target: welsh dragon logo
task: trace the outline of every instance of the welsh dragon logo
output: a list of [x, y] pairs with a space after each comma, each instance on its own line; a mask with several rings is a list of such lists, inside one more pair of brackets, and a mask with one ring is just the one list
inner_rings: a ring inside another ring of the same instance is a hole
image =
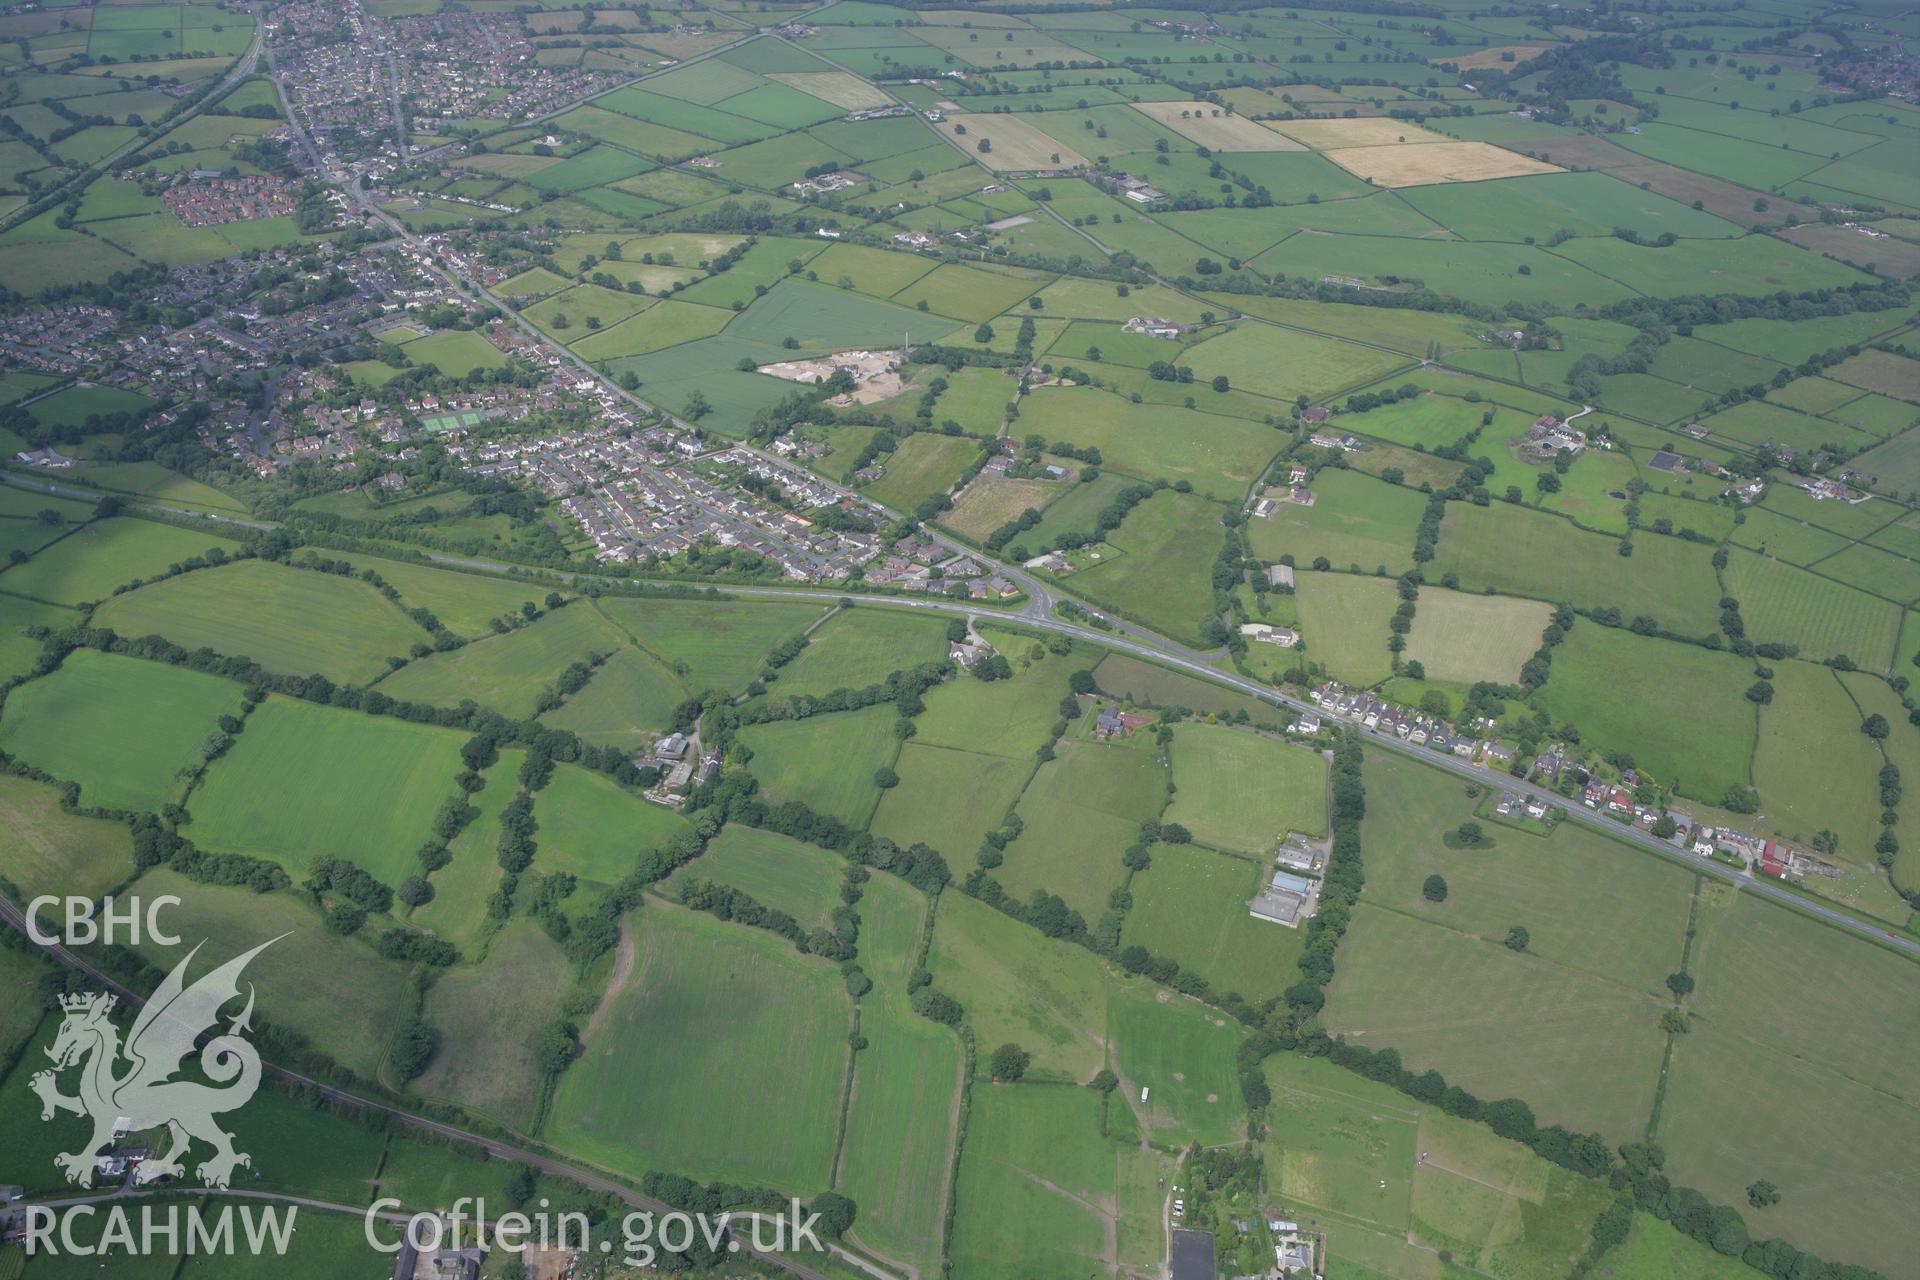
[[[195, 1138], [213, 1147], [213, 1155], [195, 1170], [207, 1187], [227, 1188], [236, 1167], [251, 1164], [251, 1156], [234, 1151], [232, 1136], [222, 1130], [213, 1117], [243, 1106], [256, 1092], [263, 1072], [258, 1051], [239, 1034], [249, 1030], [255, 995], [249, 983], [245, 1008], [228, 1023], [227, 1034], [210, 1036], [199, 1048], [199, 1071], [215, 1084], [176, 1078], [203, 1035], [215, 1027], [223, 1007], [239, 996], [239, 974], [275, 938], [242, 954], [187, 986], [184, 974], [200, 948], [196, 946], [165, 979], [129, 1027], [124, 1045], [110, 1016], [118, 1001], [111, 994], [89, 993], [61, 998], [64, 1017], [48, 1055], [55, 1067], [32, 1076], [31, 1086], [43, 1102], [42, 1120], [66, 1111], [92, 1120], [92, 1138], [77, 1151], [55, 1157], [69, 1182], [91, 1187], [101, 1149], [122, 1134], [166, 1126], [172, 1149], [139, 1165], [135, 1180], [142, 1184], [183, 1174], [182, 1158]], [[59, 1092], [57, 1073], [79, 1067], [79, 1094], [70, 1097]]]

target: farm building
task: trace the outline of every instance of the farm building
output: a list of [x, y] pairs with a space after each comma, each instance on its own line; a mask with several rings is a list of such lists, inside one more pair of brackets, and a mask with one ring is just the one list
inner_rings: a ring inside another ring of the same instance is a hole
[[1299, 634], [1290, 628], [1255, 622], [1242, 624], [1239, 629], [1240, 634], [1252, 641], [1269, 643], [1284, 648], [1294, 648], [1299, 642]]
[[1317, 889], [1317, 881], [1286, 871], [1276, 871], [1265, 889], [1250, 904], [1249, 913], [1256, 918], [1284, 925], [1290, 928], [1298, 927], [1301, 916]]

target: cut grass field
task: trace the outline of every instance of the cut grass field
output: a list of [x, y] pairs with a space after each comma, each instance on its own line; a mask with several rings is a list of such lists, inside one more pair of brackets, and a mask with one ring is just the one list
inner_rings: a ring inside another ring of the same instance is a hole
[[344, 857], [392, 888], [419, 869], [414, 852], [428, 837], [435, 812], [454, 792], [464, 734], [272, 695], [254, 710], [230, 750], [213, 764], [187, 803], [195, 818], [184, 830], [202, 849], [250, 854], [281, 863], [297, 881], [317, 857]]
[[82, 649], [70, 653], [59, 669], [10, 692], [0, 722], [0, 749], [59, 779], [79, 784], [82, 805], [156, 812], [179, 797], [184, 785], [180, 773], [201, 763], [201, 744], [216, 731], [219, 716], [240, 714], [243, 690], [234, 682], [174, 667]]
[[1088, 164], [1087, 158], [1025, 120], [1009, 115], [954, 113], [948, 116], [944, 131], [956, 135], [956, 140], [988, 167], [996, 171], [1072, 168]]
[[1404, 658], [1422, 663], [1428, 679], [1470, 684], [1480, 681], [1516, 684], [1523, 664], [1540, 646], [1541, 635], [1551, 618], [1552, 608], [1542, 602], [1472, 595], [1430, 586], [1422, 588], [1416, 604], [1416, 614]]
[[[829, 1186], [848, 1066], [851, 1005], [834, 965], [798, 954], [783, 938], [656, 901], [635, 920], [637, 958], [625, 980], [610, 987], [587, 1031], [583, 1054], [562, 1077], [541, 1135], [549, 1142], [632, 1177], [655, 1169], [776, 1187], [807, 1197]], [[760, 1051], [777, 1043], [778, 1055]]]
[[[1755, 681], [1751, 662], [1735, 656], [1579, 620], [1552, 654], [1550, 677], [1533, 701], [1558, 724], [1578, 727], [1583, 742], [1605, 751], [1626, 751], [1650, 776], [1696, 800], [1717, 804], [1729, 788], [1747, 785], [1761, 711], [1744, 694]], [[1650, 670], [1663, 673], [1656, 683], [1641, 678]]]
[[[1027, 508], [1043, 512], [1048, 504], [1070, 491], [1070, 486], [1058, 482], [983, 475], [970, 482], [956, 499], [952, 508], [936, 517], [941, 526], [975, 543], [982, 543], [1001, 525], [1017, 519]], [[1023, 536], [1023, 543], [1031, 546], [1030, 534]]]
[[621, 647], [625, 638], [605, 617], [583, 602], [547, 614], [521, 629], [479, 640], [461, 648], [416, 660], [378, 683], [379, 690], [397, 700], [451, 707], [469, 699], [514, 718], [533, 715], [541, 689], [571, 664], [595, 654], [611, 654]]
[[[1634, 540], [1632, 557], [1618, 555], [1618, 539], [1579, 530], [1568, 520], [1504, 504], [1483, 507], [1450, 502], [1443, 520], [1436, 559], [1427, 576], [1455, 573], [1466, 590], [1493, 590], [1550, 601], [1567, 599], [1578, 608], [1616, 607], [1626, 619], [1645, 614], [1679, 634], [1704, 636], [1717, 630], [1719, 587], [1706, 546], [1645, 534]], [[1752, 614], [1747, 615], [1748, 629], [1757, 633]]]
[[1728, 593], [1739, 600], [1749, 636], [1757, 642], [1782, 642], [1798, 646], [1802, 657], [1819, 660], [1845, 654], [1863, 669], [1886, 672], [1891, 666], [1903, 612], [1897, 604], [1784, 563], [1735, 549], [1724, 574]]
[[[1693, 877], [1684, 871], [1568, 823], [1550, 838], [1498, 829], [1492, 848], [1449, 850], [1441, 836], [1472, 815], [1474, 803], [1458, 779], [1376, 751], [1366, 761], [1368, 878], [1326, 1007], [1328, 1027], [1368, 1046], [1394, 1046], [1415, 1071], [1431, 1067], [1483, 1097], [1524, 1097], [1541, 1118], [1627, 1142], [1643, 1132], [1651, 1110], [1665, 1036], [1658, 1023], [1669, 998], [1663, 978], [1679, 967]], [[1421, 885], [1431, 873], [1444, 876], [1451, 892], [1441, 904], [1426, 900]], [[1510, 951], [1501, 941], [1516, 924], [1532, 934], [1527, 952]]]
[[1400, 603], [1394, 580], [1349, 574], [1297, 572], [1295, 601], [1301, 622], [1302, 641], [1299, 650], [1309, 661], [1323, 665], [1329, 675], [1340, 681], [1365, 686], [1384, 680], [1393, 671], [1388, 646], [1390, 620]]
[[751, 681], [768, 652], [781, 641], [804, 630], [828, 610], [827, 602], [715, 602], [606, 596], [594, 606], [648, 651], [663, 660], [692, 691], [715, 689], [738, 693]]
[[1170, 752], [1175, 793], [1164, 820], [1187, 827], [1196, 841], [1220, 849], [1264, 857], [1288, 831], [1318, 836], [1326, 830], [1326, 761], [1319, 753], [1234, 727], [1189, 724], [1176, 729]]
[[1135, 876], [1130, 886], [1134, 902], [1124, 921], [1122, 940], [1127, 945], [1139, 944], [1205, 978], [1217, 993], [1237, 992], [1255, 1003], [1278, 994], [1297, 979], [1297, 962], [1304, 939], [1302, 932], [1252, 917], [1247, 908], [1267, 877], [1265, 865], [1193, 846], [1159, 845], [1151, 849], [1151, 866]]
[[1365, 1227], [1328, 1233], [1328, 1256], [1343, 1273], [1425, 1280], [1433, 1276], [1434, 1252], [1446, 1249], [1462, 1274], [1545, 1280], [1563, 1276], [1586, 1246], [1591, 1222], [1612, 1198], [1604, 1184], [1549, 1164], [1518, 1144], [1498, 1138], [1482, 1125], [1458, 1119], [1318, 1060], [1279, 1054], [1267, 1061], [1267, 1078], [1281, 1116], [1266, 1162], [1270, 1188], [1341, 1221], [1354, 1219]]
[[339, 683], [366, 683], [388, 669], [388, 657], [405, 658], [414, 644], [428, 642], [430, 637], [370, 585], [332, 574], [296, 569], [262, 560], [246, 561], [180, 575], [113, 598], [95, 611], [95, 622], [128, 637], [159, 634], [188, 649], [209, 648], [228, 656], [250, 658], [269, 671], [289, 675], [321, 674]]
[[873, 777], [880, 767], [893, 765], [900, 746], [893, 729], [898, 718], [890, 707], [880, 706], [849, 713], [767, 723], [742, 728], [740, 741], [754, 753], [749, 767], [769, 801], [802, 800], [815, 810], [862, 829], [871, 817], [881, 792]]
[[1325, 157], [1369, 183], [1391, 188], [1483, 181], [1562, 172], [1555, 166], [1484, 142], [1441, 142], [1343, 148], [1326, 151]]
[[1290, 554], [1302, 569], [1323, 557], [1335, 568], [1372, 570], [1382, 565], [1395, 574], [1411, 567], [1414, 536], [1428, 501], [1424, 495], [1353, 471], [1336, 469], [1323, 471], [1311, 483], [1317, 499], [1311, 507], [1280, 501], [1267, 518], [1249, 520], [1246, 529], [1250, 548], [1260, 559], [1275, 560]]

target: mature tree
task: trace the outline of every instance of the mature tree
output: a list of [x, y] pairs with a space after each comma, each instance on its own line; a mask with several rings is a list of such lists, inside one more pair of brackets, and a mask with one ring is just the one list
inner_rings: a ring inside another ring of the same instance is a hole
[[993, 1052], [990, 1062], [993, 1079], [1002, 1082], [1016, 1082], [1023, 1077], [1031, 1061], [1031, 1055], [1016, 1044], [1010, 1042], [1002, 1045]]
[[1675, 972], [1667, 977], [1666, 984], [1675, 995], [1683, 997], [1691, 992], [1695, 986], [1695, 980], [1688, 974], [1684, 972]]
[[1765, 1208], [1778, 1203], [1782, 1197], [1776, 1185], [1762, 1178], [1747, 1186], [1749, 1204], [1756, 1208]]
[[1876, 713], [1868, 716], [1862, 723], [1861, 730], [1869, 737], [1878, 741], [1884, 741], [1890, 734], [1890, 725], [1883, 715]]
[[1422, 891], [1423, 895], [1427, 900], [1438, 903], [1444, 901], [1448, 895], [1448, 887], [1444, 878], [1437, 874], [1427, 876], [1423, 884]]
[[1524, 951], [1528, 948], [1530, 941], [1530, 934], [1524, 926], [1513, 926], [1505, 937], [1505, 945], [1510, 949], [1516, 951]]

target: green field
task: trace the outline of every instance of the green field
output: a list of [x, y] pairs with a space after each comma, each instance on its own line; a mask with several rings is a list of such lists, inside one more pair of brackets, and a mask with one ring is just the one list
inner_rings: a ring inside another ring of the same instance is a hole
[[947, 494], [963, 473], [980, 455], [980, 442], [969, 437], [917, 432], [906, 437], [892, 454], [885, 456], [883, 477], [864, 488], [867, 496], [896, 510], [910, 513], [926, 498]]
[[1631, 633], [1581, 620], [1552, 652], [1551, 677], [1533, 701], [1557, 724], [1575, 725], [1587, 745], [1630, 753], [1638, 767], [1689, 797], [1716, 804], [1730, 787], [1747, 785], [1761, 711], [1745, 694], [1755, 681], [1751, 664], [1732, 655]]
[[979, 1043], [992, 1047], [1014, 1041], [1034, 1055], [1029, 1077], [1085, 1082], [1104, 1062], [1106, 980], [1099, 958], [1084, 949], [1053, 941], [960, 893], [944, 893], [939, 900], [932, 948], [926, 960], [937, 987], [960, 1002]]
[[1159, 845], [1151, 850], [1152, 864], [1131, 881], [1134, 904], [1126, 917], [1122, 938], [1127, 945], [1138, 944], [1206, 978], [1217, 993], [1236, 992], [1256, 1002], [1279, 994], [1298, 979], [1296, 964], [1303, 941], [1300, 931], [1251, 917], [1247, 909], [1266, 877], [1265, 863], [1230, 857], [1193, 846]]
[[[1415, 1071], [1431, 1067], [1483, 1097], [1522, 1096], [1541, 1118], [1628, 1141], [1642, 1133], [1651, 1111], [1664, 1035], [1659, 1026], [1666, 975], [1678, 968], [1693, 879], [1687, 872], [1569, 824], [1549, 838], [1499, 829], [1491, 848], [1449, 850], [1442, 835], [1473, 814], [1474, 802], [1456, 779], [1376, 750], [1367, 760], [1367, 884], [1340, 956], [1325, 1015], [1330, 1028], [1372, 1047], [1393, 1046]], [[1450, 886], [1446, 901], [1432, 904], [1420, 891], [1426, 876], [1439, 873]], [[1501, 941], [1514, 925], [1529, 929], [1528, 951], [1512, 952]]]
[[832, 928], [831, 914], [839, 904], [841, 861], [825, 850], [773, 832], [729, 825], [711, 840], [702, 856], [679, 869], [661, 888], [670, 898], [689, 881], [705, 881], [738, 889], [764, 906], [792, 915], [804, 929]]
[[565, 872], [592, 883], [613, 884], [632, 871], [640, 850], [656, 848], [684, 826], [674, 811], [648, 803], [606, 777], [575, 765], [556, 765], [551, 782], [536, 795], [534, 817], [539, 826], [535, 867], [545, 874]]
[[1112, 1232], [1119, 1149], [1099, 1136], [1100, 1096], [1089, 1090], [1015, 1085], [984, 1087], [974, 1094], [956, 1194], [957, 1210], [951, 1247], [952, 1274], [959, 1280], [985, 1280], [1006, 1275], [1006, 1258], [1012, 1253], [1020, 1258], [1020, 1274], [1033, 1280], [1056, 1280], [1109, 1274], [1113, 1261], [1106, 1242]]
[[[543, 1132], [546, 1140], [632, 1177], [654, 1169], [777, 1187], [805, 1197], [829, 1185], [849, 1055], [850, 1003], [833, 965], [796, 954], [784, 938], [657, 902], [636, 922], [636, 958], [625, 981], [611, 987], [585, 1031], [585, 1051], [562, 1078]], [[777, 1043], [778, 1055], [759, 1051]]]
[[164, 572], [169, 566], [217, 547], [230, 554], [236, 547], [232, 541], [210, 534], [132, 519], [96, 521], [31, 558], [0, 573], [0, 591], [61, 604], [80, 604], [104, 599], [117, 587]]
[[1314, 400], [1380, 378], [1408, 364], [1397, 354], [1249, 321], [1218, 337], [1211, 337], [1182, 353], [1181, 363], [1190, 363], [1197, 377], [1207, 380], [1226, 375], [1233, 386], [1287, 402], [1303, 394]]
[[1321, 664], [1334, 679], [1361, 685], [1373, 685], [1391, 674], [1391, 656], [1387, 647], [1390, 621], [1400, 602], [1396, 585], [1390, 579], [1337, 573], [1296, 573], [1296, 602], [1301, 622], [1302, 641], [1300, 651], [1308, 661]]
[[692, 690], [721, 689], [736, 692], [744, 688], [758, 670], [767, 652], [789, 636], [803, 631], [826, 612], [827, 603], [781, 602], [753, 603], [610, 597], [603, 597], [595, 606], [647, 651], [660, 658]]
[[1278, 501], [1270, 517], [1250, 520], [1246, 529], [1250, 548], [1260, 559], [1277, 560], [1289, 554], [1302, 569], [1324, 558], [1335, 568], [1372, 570], [1380, 565], [1397, 574], [1410, 567], [1415, 533], [1426, 507], [1426, 496], [1351, 471], [1332, 469], [1320, 472], [1311, 485], [1317, 499], [1311, 507]]
[[1886, 671], [1891, 667], [1901, 619], [1899, 605], [1777, 561], [1735, 550], [1724, 574], [1728, 593], [1739, 600], [1750, 636], [1757, 641], [1783, 642], [1798, 646], [1803, 657], [1818, 660], [1845, 654], [1866, 670]]
[[1246, 419], [1164, 405], [1135, 405], [1118, 396], [1091, 388], [1047, 388], [1036, 389], [1022, 399], [1020, 429], [1053, 441], [1100, 449], [1105, 466], [1144, 479], [1188, 480], [1198, 493], [1223, 501], [1238, 502], [1284, 442], [1272, 429]]
[[611, 654], [623, 645], [623, 636], [607, 619], [583, 603], [552, 612], [521, 629], [476, 641], [462, 648], [417, 660], [379, 682], [380, 691], [398, 700], [453, 707], [467, 698], [516, 718], [532, 715], [541, 689], [569, 665], [595, 654]]
[[[94, 899], [132, 875], [131, 843], [127, 828], [115, 821], [69, 815], [60, 808], [58, 793], [49, 786], [14, 777], [0, 777], [0, 873], [30, 898], [46, 892], [71, 893]], [[0, 1053], [6, 1050], [5, 1037], [0, 1037]]]
[[1843, 880], [1820, 878], [1811, 885], [1823, 895], [1900, 922], [1908, 916], [1906, 905], [1892, 895], [1873, 863], [1872, 845], [1878, 834], [1878, 772], [1885, 761], [1859, 729], [1861, 713], [1833, 672], [1803, 662], [1773, 663], [1775, 698], [1761, 713], [1758, 743], [1753, 758], [1753, 783], [1764, 800], [1768, 827], [1796, 844], [1803, 844], [1824, 828], [1838, 835], [1838, 853], [1848, 876]]
[[299, 570], [261, 560], [251, 560], [185, 574], [113, 598], [95, 611], [95, 622], [127, 636], [161, 635], [190, 650], [205, 647], [226, 655], [251, 659], [269, 671], [292, 675], [320, 674], [341, 683], [366, 683], [388, 669], [388, 657], [405, 658], [413, 644], [428, 642], [429, 636], [369, 585], [331, 574]]
[[1540, 637], [1551, 618], [1551, 608], [1539, 602], [1464, 594], [1430, 586], [1422, 588], [1416, 604], [1416, 613], [1404, 659], [1422, 662], [1428, 679], [1469, 684], [1479, 681], [1517, 684], [1521, 667], [1540, 645]]
[[542, 1074], [533, 1053], [540, 1034], [552, 1020], [555, 995], [568, 987], [572, 969], [563, 950], [530, 920], [510, 921], [493, 940], [483, 963], [457, 966], [440, 975], [429, 990], [422, 1015], [438, 1036], [439, 1050], [411, 1089], [425, 1097], [454, 1103], [517, 1131], [525, 1132], [534, 1117]]
[[811, 633], [809, 645], [777, 673], [777, 679], [768, 683], [771, 696], [782, 699], [802, 694], [819, 696], [844, 688], [861, 688], [880, 681], [890, 672], [944, 659], [947, 649], [944, 620], [897, 609], [863, 607], [841, 612]]
[[867, 824], [881, 793], [873, 778], [876, 769], [891, 765], [899, 750], [894, 731], [896, 715], [885, 706], [845, 714], [766, 723], [743, 729], [740, 740], [754, 753], [749, 766], [770, 801], [801, 799], [817, 810], [859, 828]]
[[[311, 907], [290, 893], [256, 894], [245, 888], [202, 884], [158, 868], [139, 879], [139, 893], [151, 897], [173, 895], [182, 901], [168, 918], [169, 929], [189, 940], [207, 939], [192, 972], [196, 975], [270, 939], [281, 938], [250, 963], [246, 976], [258, 989], [257, 1027], [262, 1021], [295, 1033], [341, 1065], [372, 1080], [386, 1055], [391, 1037], [413, 1006], [405, 972], [357, 939], [340, 937], [324, 927]], [[180, 962], [175, 950], [147, 940], [138, 948], [143, 960], [167, 968]]]
[[861, 903], [861, 961], [876, 987], [861, 1003], [861, 1029], [869, 1044], [855, 1056], [855, 1076], [849, 1097], [837, 1186], [861, 1206], [855, 1231], [858, 1241], [891, 1258], [929, 1267], [937, 1264], [964, 1067], [956, 1034], [911, 1012], [903, 986], [928, 915], [926, 900], [903, 884], [880, 875], [868, 882]]
[[1073, 575], [1066, 583], [1069, 590], [1176, 639], [1196, 644], [1213, 602], [1209, 574], [1223, 541], [1218, 506], [1196, 495], [1164, 491], [1134, 507], [1120, 528], [1107, 535], [1107, 547], [1119, 553]]
[[1171, 750], [1175, 794], [1164, 820], [1188, 827], [1196, 841], [1220, 849], [1265, 856], [1288, 831], [1316, 835], [1326, 831], [1326, 761], [1317, 753], [1248, 731], [1217, 726], [1194, 725], [1177, 728]]
[[616, 746], [635, 751], [670, 724], [675, 707], [688, 696], [685, 688], [653, 657], [631, 646], [617, 649], [595, 672], [587, 689], [570, 697], [560, 709], [544, 714], [542, 722], [556, 728], [572, 731], [588, 744]]
[[183, 669], [80, 649], [69, 655], [58, 670], [11, 692], [0, 720], [0, 749], [62, 780], [78, 783], [82, 805], [156, 812], [179, 797], [184, 785], [180, 774], [200, 764], [202, 743], [216, 731], [219, 716], [240, 714], [243, 690], [235, 683]]
[[[1748, 895], [1718, 891], [1705, 913], [1691, 968], [1700, 985], [1689, 1000], [1698, 1030], [1677, 1042], [1658, 1138], [1669, 1152], [1668, 1173], [1721, 1202], [1743, 1203], [1743, 1187], [1762, 1176], [1781, 1187], [1780, 1205], [1750, 1217], [1768, 1233], [1780, 1233], [1828, 1257], [1897, 1271], [1916, 1242], [1917, 1225], [1898, 1207], [1907, 1196], [1900, 1179], [1875, 1176], [1900, 1161], [1920, 1133], [1920, 1105], [1907, 1070], [1920, 1024], [1920, 978], [1910, 963]], [[1775, 983], [1748, 982], [1754, 967], [1782, 954], [1796, 961]], [[1764, 1105], [1777, 1123], [1754, 1127], [1742, 1119], [1741, 1105]], [[1845, 1002], [1822, 998], [1841, 982], [1855, 994]]]
[[1088, 740], [1062, 741], [1055, 759], [1040, 766], [1015, 809], [1023, 825], [1022, 834], [1005, 849], [1005, 862], [993, 872], [1010, 894], [1024, 902], [1036, 888], [1058, 895], [1091, 922], [1107, 909], [1108, 893], [1125, 879], [1121, 853], [1137, 841], [1140, 823], [1159, 818], [1166, 799], [1167, 774], [1143, 739], [1098, 743]]
[[927, 708], [917, 720], [918, 732], [911, 746], [938, 746], [1030, 760], [1034, 751], [1052, 737], [1052, 727], [1059, 715], [1059, 700], [1068, 693], [1071, 671], [1086, 666], [1088, 651], [1081, 647], [1066, 655], [1032, 656], [1037, 645], [1030, 637], [983, 626], [978, 633], [1010, 660], [1014, 677], [990, 682], [959, 678], [932, 688], [923, 696]]
[[506, 356], [478, 332], [448, 329], [404, 344], [403, 350], [416, 367], [431, 364], [448, 377], [465, 378], [471, 371], [499, 369], [506, 367]]
[[905, 846], [921, 841], [942, 852], [950, 862], [962, 861], [978, 847], [988, 832], [998, 828], [1024, 789], [1034, 769], [1033, 760], [940, 747], [913, 740], [904, 745], [894, 766], [900, 784], [884, 792], [871, 821], [871, 832]]
[[434, 813], [455, 790], [453, 781], [460, 768], [460, 733], [273, 696], [256, 708], [229, 752], [213, 764], [187, 804], [195, 816], [186, 833], [203, 849], [254, 855], [282, 863], [297, 880], [315, 857], [344, 857], [392, 888], [419, 869], [413, 853], [429, 834]]
[[[1680, 634], [1704, 635], [1716, 630], [1720, 593], [1707, 548], [1669, 538], [1643, 536], [1635, 540], [1633, 556], [1619, 556], [1617, 539], [1579, 530], [1569, 521], [1503, 504], [1487, 507], [1450, 503], [1442, 524], [1437, 556], [1427, 575], [1454, 573], [1468, 590], [1491, 589], [1550, 601], [1569, 600], [1578, 608], [1616, 607], [1626, 619], [1645, 614]], [[1753, 617], [1748, 614], [1749, 631], [1756, 630]]]

